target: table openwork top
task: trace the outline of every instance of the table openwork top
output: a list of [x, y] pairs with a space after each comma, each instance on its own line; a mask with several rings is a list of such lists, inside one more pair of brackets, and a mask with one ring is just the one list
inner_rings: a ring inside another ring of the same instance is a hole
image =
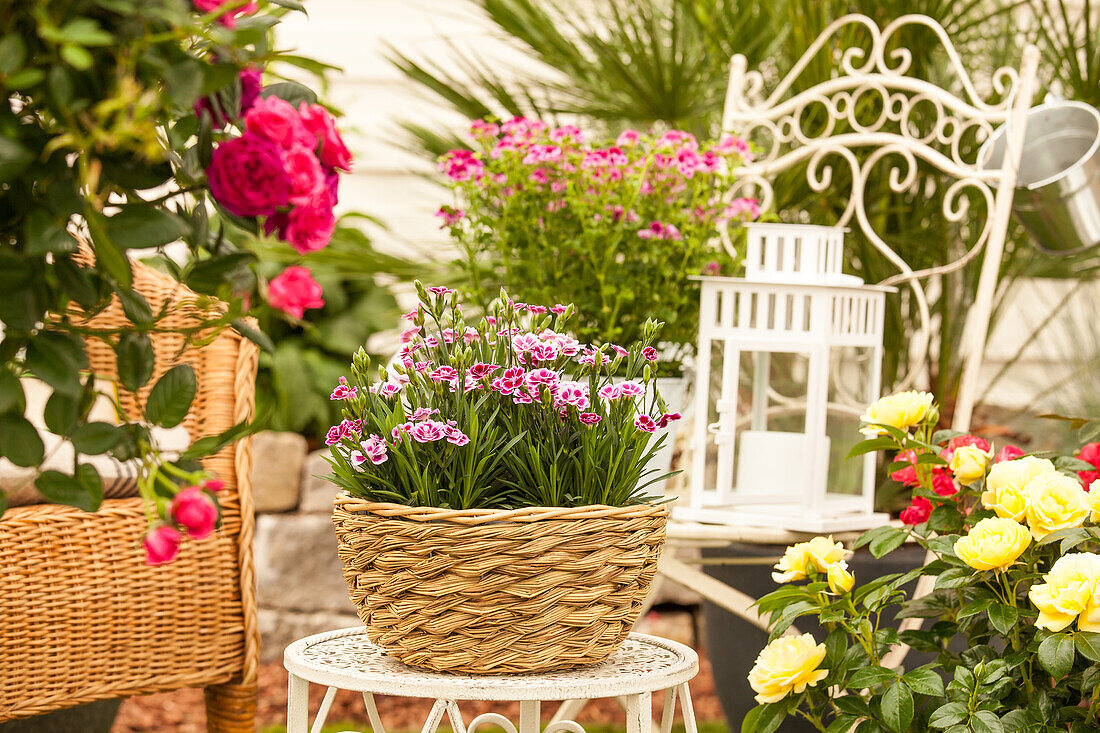
[[284, 653], [284, 665], [290, 673], [308, 681], [349, 690], [380, 694], [467, 700], [560, 700], [617, 696], [667, 689], [690, 680], [698, 672], [698, 655], [684, 644], [632, 632], [617, 652], [604, 662], [584, 669], [543, 674], [490, 676], [441, 674], [410, 667], [392, 658], [368, 639], [361, 626], [306, 637], [289, 646]]

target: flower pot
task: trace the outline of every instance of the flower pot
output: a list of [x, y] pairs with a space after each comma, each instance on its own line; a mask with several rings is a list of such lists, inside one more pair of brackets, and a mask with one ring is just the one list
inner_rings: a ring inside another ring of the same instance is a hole
[[370, 502], [342, 494], [335, 501], [333, 518], [348, 591], [371, 640], [401, 662], [435, 671], [472, 674], [532, 673], [572, 669], [603, 661], [619, 647], [641, 611], [664, 541], [669, 507], [644, 504], [622, 507], [545, 508], [452, 510]]

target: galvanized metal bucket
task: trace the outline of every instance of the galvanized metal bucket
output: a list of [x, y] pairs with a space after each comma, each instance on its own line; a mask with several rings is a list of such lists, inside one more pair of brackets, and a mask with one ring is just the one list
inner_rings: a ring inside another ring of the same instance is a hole
[[[1100, 244], [1100, 112], [1089, 105], [1080, 102], [1059, 100], [1034, 107], [1028, 113], [1026, 131], [1012, 210], [1041, 248], [1053, 253], [1068, 254], [1084, 250]], [[983, 168], [1000, 168], [1007, 145], [1007, 125], [1001, 125], [982, 146], [978, 158]]]

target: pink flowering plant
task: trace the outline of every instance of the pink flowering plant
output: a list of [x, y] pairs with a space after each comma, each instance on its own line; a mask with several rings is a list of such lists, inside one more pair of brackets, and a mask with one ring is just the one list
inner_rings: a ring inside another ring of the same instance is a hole
[[664, 322], [662, 360], [676, 361], [691, 352], [696, 334], [698, 295], [689, 275], [733, 273], [735, 261], [714, 242], [720, 227], [756, 218], [760, 212], [756, 200], [723, 198], [734, 179], [728, 171], [753, 155], [747, 142], [730, 134], [713, 143], [699, 143], [692, 134], [673, 129], [659, 136], [628, 130], [614, 139], [589, 144], [577, 126], [552, 127], [538, 120], [518, 118], [500, 124], [477, 119], [470, 128], [474, 149], [451, 150], [439, 162], [454, 196], [452, 203], [441, 207], [436, 215], [466, 253], [462, 261], [476, 299], [485, 304], [503, 284], [537, 301], [566, 300], [575, 304], [579, 315], [571, 333], [581, 340], [639, 341], [649, 317]]
[[515, 303], [503, 290], [476, 322], [468, 323], [452, 289], [441, 287], [425, 288], [417, 283], [420, 300], [402, 337], [403, 346], [394, 364], [374, 371], [362, 349], [354, 358], [350, 378], [341, 377], [330, 396], [344, 404], [344, 420], [331, 428], [326, 441], [332, 448], [332, 481], [351, 494], [375, 501], [459, 509], [537, 506], [629, 505], [658, 499], [645, 491], [649, 484], [668, 477], [647, 466], [664, 438], [653, 434], [681, 416], [670, 411], [656, 389], [655, 341], [661, 325], [651, 319], [642, 326], [642, 340], [631, 346], [584, 344], [567, 333], [574, 306]]

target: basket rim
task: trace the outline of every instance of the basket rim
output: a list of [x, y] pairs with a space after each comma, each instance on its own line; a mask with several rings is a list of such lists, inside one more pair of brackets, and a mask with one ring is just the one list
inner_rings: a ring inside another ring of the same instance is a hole
[[646, 503], [617, 507], [605, 505], [589, 505], [577, 507], [549, 507], [539, 506], [514, 509], [451, 509], [436, 507], [413, 507], [402, 504], [370, 501], [342, 492], [334, 498], [334, 509], [352, 512], [366, 512], [387, 519], [400, 519], [423, 522], [446, 521], [466, 525], [474, 525], [498, 522], [531, 522], [553, 520], [616, 519], [650, 518], [667, 517], [670, 512], [670, 500], [659, 503]]

